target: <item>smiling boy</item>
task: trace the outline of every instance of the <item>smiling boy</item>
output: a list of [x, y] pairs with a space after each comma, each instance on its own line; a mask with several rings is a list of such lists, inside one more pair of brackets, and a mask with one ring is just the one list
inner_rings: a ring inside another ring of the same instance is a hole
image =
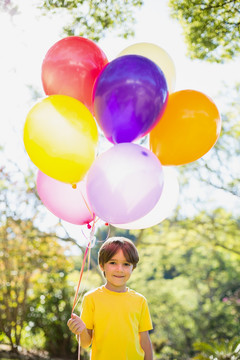
[[80, 336], [81, 342], [81, 346], [86, 348], [92, 344], [91, 360], [152, 360], [153, 358], [151, 342], [149, 336], [148, 331], [152, 329], [152, 324], [147, 302], [144, 296], [128, 288], [126, 284], [130, 277], [139, 260], [138, 252], [135, 246], [129, 239], [121, 237], [114, 237], [108, 239], [100, 248], [98, 257], [99, 265], [104, 274], [106, 280], [106, 284], [85, 294], [83, 301], [81, 316], [79, 317], [74, 314], [72, 318], [68, 320], [68, 326], [73, 333]]

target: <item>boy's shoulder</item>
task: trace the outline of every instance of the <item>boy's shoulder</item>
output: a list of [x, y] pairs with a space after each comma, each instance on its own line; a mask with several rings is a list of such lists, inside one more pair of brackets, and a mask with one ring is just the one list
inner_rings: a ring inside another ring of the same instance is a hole
[[136, 290], [130, 289], [128, 289], [128, 292], [130, 296], [134, 296], [135, 297], [146, 301], [146, 300], [145, 296], [140, 293], [135, 291]]
[[101, 286], [96, 288], [95, 288], [88, 291], [84, 294], [84, 297], [92, 297], [98, 294], [103, 292], [103, 286]]

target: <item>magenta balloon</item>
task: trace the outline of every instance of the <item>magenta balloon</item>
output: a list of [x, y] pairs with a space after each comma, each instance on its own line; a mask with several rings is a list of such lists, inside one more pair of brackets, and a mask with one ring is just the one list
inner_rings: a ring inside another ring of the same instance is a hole
[[86, 190], [86, 181], [84, 180], [76, 184], [76, 190], [69, 184], [64, 183], [54, 179], [50, 177], [43, 173], [39, 169], [37, 177], [37, 190], [40, 198], [44, 205], [56, 216], [61, 219], [73, 224], [80, 225], [87, 224], [93, 220], [93, 212], [88, 200]]
[[87, 193], [94, 212], [97, 216], [108, 223], [121, 224], [136, 220], [149, 212], [155, 205], [158, 201], [161, 195], [163, 186], [163, 173], [161, 164], [155, 155], [149, 150], [139, 145], [131, 143], [123, 143], [114, 146], [99, 156], [94, 162], [87, 175]]
[[168, 95], [167, 83], [164, 75], [161, 69], [153, 62], [147, 58], [139, 55], [127, 55], [118, 58], [109, 63], [101, 72], [95, 84], [93, 94], [94, 114], [99, 125], [103, 131], [106, 138], [113, 143], [131, 142], [148, 134], [161, 118], [166, 106]]

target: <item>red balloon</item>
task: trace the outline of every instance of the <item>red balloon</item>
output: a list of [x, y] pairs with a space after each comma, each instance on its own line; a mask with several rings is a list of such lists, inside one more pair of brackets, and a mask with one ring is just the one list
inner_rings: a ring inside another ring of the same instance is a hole
[[76, 36], [72, 36], [60, 40], [49, 49], [44, 59], [42, 66], [42, 82], [44, 91], [46, 95], [51, 95], [58, 94], [70, 96], [80, 101], [93, 113], [92, 98], [93, 87], [96, 79], [103, 68], [109, 62], [103, 51], [91, 40]]

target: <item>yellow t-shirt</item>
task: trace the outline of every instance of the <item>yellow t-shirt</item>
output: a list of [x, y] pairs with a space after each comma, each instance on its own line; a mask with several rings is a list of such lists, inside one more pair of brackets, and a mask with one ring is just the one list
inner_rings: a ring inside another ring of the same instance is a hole
[[105, 285], [98, 288], [85, 294], [82, 306], [81, 318], [86, 325], [87, 329], [93, 329], [93, 334], [91, 360], [144, 360], [144, 352], [140, 345], [139, 336], [139, 332], [147, 331], [152, 329], [152, 323], [146, 299], [140, 294], [128, 288], [126, 292], [120, 293], [111, 291], [105, 288]]

